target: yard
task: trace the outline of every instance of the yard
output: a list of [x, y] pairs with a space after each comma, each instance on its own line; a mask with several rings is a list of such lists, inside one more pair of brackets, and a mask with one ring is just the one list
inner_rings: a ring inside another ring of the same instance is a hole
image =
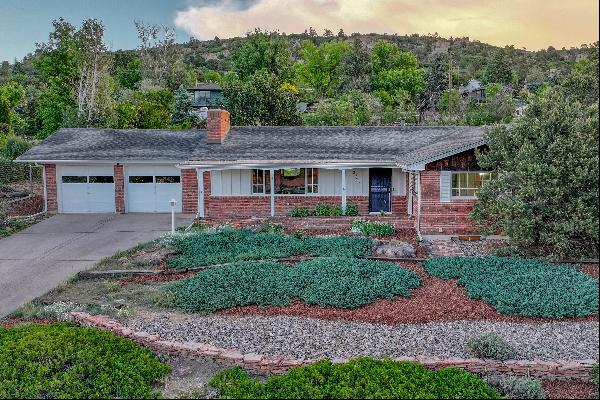
[[[172, 368], [164, 381], [157, 379], [153, 384], [167, 396], [250, 396], [270, 398], [321, 394], [328, 397], [456, 396], [456, 390], [471, 397], [522, 396], [525, 391], [539, 397], [543, 389], [549, 398], [588, 397], [596, 390], [596, 385], [584, 380], [567, 381], [523, 379], [504, 376], [481, 376], [450, 370], [434, 373], [400, 362], [371, 360], [413, 357], [446, 359], [461, 358], [536, 360], [542, 362], [598, 360], [598, 290], [597, 267], [552, 264], [518, 258], [480, 257], [446, 257], [421, 260], [426, 251], [407, 235], [378, 238], [361, 234], [314, 236], [299, 232], [285, 232], [276, 225], [268, 224], [238, 229], [227, 227], [201, 227], [134, 247], [101, 261], [91, 272], [60, 287], [19, 310], [7, 323], [13, 324], [26, 320], [45, 322], [62, 319], [69, 310], [110, 316], [134, 331], [142, 331], [168, 341], [201, 343], [246, 354], [305, 360], [342, 360], [333, 365], [325, 363], [308, 365], [277, 378], [250, 370], [228, 369], [231, 364], [205, 357], [188, 358], [172, 355], [162, 360]], [[369, 392], [369, 386], [386, 385], [383, 381], [432, 382], [422, 387], [425, 392]], [[337, 383], [320, 393], [324, 386], [291, 388], [316, 377]], [[451, 380], [458, 386], [439, 386], [440, 374], [454, 374]], [[349, 383], [358, 379], [366, 384], [358, 388]]]

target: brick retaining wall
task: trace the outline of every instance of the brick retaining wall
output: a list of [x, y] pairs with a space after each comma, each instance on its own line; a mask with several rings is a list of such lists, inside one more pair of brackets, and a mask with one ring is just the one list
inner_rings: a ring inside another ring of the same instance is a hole
[[[106, 316], [99, 315], [95, 316], [80, 312], [71, 312], [70, 315], [78, 324], [107, 330], [118, 336], [130, 339], [145, 347], [149, 348], [156, 352], [174, 355], [184, 355], [190, 357], [210, 357], [218, 361], [223, 361], [258, 371], [282, 374], [292, 367], [311, 364], [319, 360], [313, 359], [292, 359], [282, 356], [265, 356], [253, 353], [244, 354], [234, 349], [226, 349], [203, 343], [191, 342], [179, 342], [163, 340], [157, 335], [152, 335], [145, 332], [135, 331]], [[433, 357], [400, 357], [393, 360], [416, 362], [430, 369], [457, 367], [476, 373], [489, 374], [504, 374], [561, 380], [580, 379], [591, 381], [592, 377], [592, 370], [596, 360], [559, 361], [555, 362], [516, 360], [500, 361], [484, 359], [463, 359], [457, 358], [441, 359]], [[332, 363], [345, 363], [349, 359], [332, 359]]]

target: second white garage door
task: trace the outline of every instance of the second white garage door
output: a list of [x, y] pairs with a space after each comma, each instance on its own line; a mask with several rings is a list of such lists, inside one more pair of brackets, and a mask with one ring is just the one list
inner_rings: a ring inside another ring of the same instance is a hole
[[139, 212], [158, 213], [171, 211], [170, 200], [174, 198], [177, 202], [175, 212], [181, 212], [181, 202], [182, 198], [180, 170], [175, 167], [167, 166], [128, 166], [126, 169], [126, 192], [127, 212]]

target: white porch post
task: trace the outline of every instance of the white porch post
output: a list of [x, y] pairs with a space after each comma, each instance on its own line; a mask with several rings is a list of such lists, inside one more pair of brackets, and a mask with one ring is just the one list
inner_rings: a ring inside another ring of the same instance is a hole
[[269, 171], [270, 187], [270, 213], [271, 217], [275, 217], [275, 197], [274, 190], [275, 182], [274, 173], [274, 169], [270, 169]]
[[408, 198], [408, 202], [407, 207], [408, 215], [411, 216], [413, 215], [413, 198], [415, 187], [415, 183], [414, 174], [415, 173], [411, 172], [408, 175], [408, 194], [407, 192]]
[[346, 212], [347, 204], [347, 198], [346, 177], [346, 171], [345, 169], [341, 169], [341, 176], [342, 194], [341, 205], [343, 214], [347, 213]]
[[204, 170], [198, 169], [195, 171], [197, 172], [198, 192], [198, 218], [205, 218], [205, 204], [204, 193], [205, 195], [204, 188]]

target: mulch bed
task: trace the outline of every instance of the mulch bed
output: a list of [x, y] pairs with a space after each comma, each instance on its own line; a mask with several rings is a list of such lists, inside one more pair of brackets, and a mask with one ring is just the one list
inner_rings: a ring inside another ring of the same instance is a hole
[[123, 278], [118, 281], [119, 285], [124, 285], [130, 283], [160, 282], [168, 282], [183, 279], [197, 274], [200, 271], [187, 271], [187, 272], [156, 275], [134, 275]]
[[44, 325], [54, 323], [59, 321], [53, 318], [33, 319], [27, 320], [23, 318], [19, 317], [17, 318], [12, 318], [0, 321], [0, 326], [4, 328], [11, 328], [19, 324], [26, 323]]
[[599, 278], [599, 264], [595, 263], [588, 263], [584, 264], [581, 264], [580, 268], [578, 269], [583, 272], [588, 274], [597, 279]]
[[[464, 289], [453, 280], [444, 280], [428, 275], [419, 263], [399, 263], [405, 268], [413, 270], [424, 279], [423, 284], [418, 288], [412, 291], [413, 297], [409, 298], [398, 298], [380, 300], [356, 309], [349, 310], [307, 305], [299, 301], [295, 301], [289, 306], [276, 306], [260, 307], [255, 305], [236, 307], [220, 311], [221, 315], [261, 315], [274, 316], [278, 315], [297, 316], [329, 320], [337, 320], [341, 319], [393, 325], [409, 323], [422, 323], [438, 321], [473, 320], [489, 320], [509, 322], [539, 323], [557, 321], [552, 319], [514, 316], [499, 313], [491, 306], [480, 300], [469, 299]], [[598, 314], [587, 317], [570, 318], [562, 320], [575, 322], [588, 321], [598, 321]]]
[[542, 380], [542, 385], [548, 399], [589, 399], [594, 398], [594, 395], [597, 391], [597, 387], [594, 383], [578, 380], [569, 381], [547, 380]]

